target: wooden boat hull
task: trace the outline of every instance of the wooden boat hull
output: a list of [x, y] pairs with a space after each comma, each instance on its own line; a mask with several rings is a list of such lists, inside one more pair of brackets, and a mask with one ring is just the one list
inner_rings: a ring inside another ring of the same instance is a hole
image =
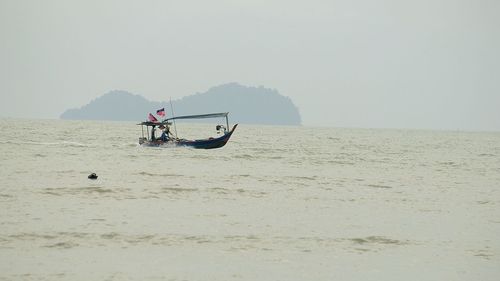
[[150, 141], [146, 141], [140, 145], [147, 146], [153, 146], [158, 147], [163, 146], [167, 147], [171, 146], [175, 146], [190, 147], [198, 149], [213, 149], [223, 147], [229, 140], [231, 136], [236, 128], [238, 124], [235, 124], [231, 130], [223, 136], [216, 138], [203, 139], [195, 140], [187, 140], [183, 139], [175, 140], [164, 141], [160, 140]]

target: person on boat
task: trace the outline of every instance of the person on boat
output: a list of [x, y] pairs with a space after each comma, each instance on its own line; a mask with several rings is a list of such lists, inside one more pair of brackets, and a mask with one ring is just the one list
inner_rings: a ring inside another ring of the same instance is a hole
[[159, 127], [161, 128], [159, 129], [162, 129], [162, 134], [160, 138], [161, 140], [166, 142], [167, 141], [168, 141], [170, 137], [169, 134], [169, 127], [168, 125], [164, 126], [163, 125]]
[[155, 141], [156, 137], [155, 136], [155, 126], [152, 126], [151, 135], [151, 141]]

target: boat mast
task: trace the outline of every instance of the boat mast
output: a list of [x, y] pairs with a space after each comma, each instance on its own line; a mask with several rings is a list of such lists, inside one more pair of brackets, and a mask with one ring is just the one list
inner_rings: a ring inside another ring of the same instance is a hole
[[170, 99], [170, 104], [172, 115], [174, 126], [175, 136], [177, 139], [177, 132], [176, 127], [175, 116], [171, 100], [171, 96]]

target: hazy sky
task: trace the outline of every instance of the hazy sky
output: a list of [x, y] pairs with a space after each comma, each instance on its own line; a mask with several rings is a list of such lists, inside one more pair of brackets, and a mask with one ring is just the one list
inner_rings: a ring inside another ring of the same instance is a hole
[[79, 107], [110, 90], [121, 89], [142, 95], [151, 100], [163, 101], [205, 91], [214, 86], [230, 82], [273, 88], [292, 99], [299, 108], [305, 125], [455, 129], [470, 130], [500, 130], [500, 0], [424, 0], [268, 1], [102, 1], [42, 1], [0, 0], [0, 117], [57, 118], [67, 108]]

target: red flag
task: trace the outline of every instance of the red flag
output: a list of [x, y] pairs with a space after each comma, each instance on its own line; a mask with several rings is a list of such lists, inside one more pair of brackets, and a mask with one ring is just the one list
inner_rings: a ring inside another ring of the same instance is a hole
[[163, 108], [158, 110], [157, 110], [156, 114], [159, 116], [164, 117], [165, 115], [165, 109]]
[[154, 122], [158, 122], [158, 121], [150, 112], [148, 116], [149, 121]]

